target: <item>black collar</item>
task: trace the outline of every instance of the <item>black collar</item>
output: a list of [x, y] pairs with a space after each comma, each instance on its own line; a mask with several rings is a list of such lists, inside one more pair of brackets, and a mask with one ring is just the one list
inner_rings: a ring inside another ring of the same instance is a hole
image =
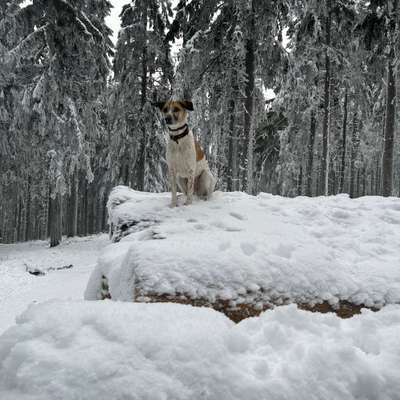
[[186, 124], [178, 128], [174, 129], [168, 128], [171, 132], [175, 132], [180, 130], [185, 127], [185, 129], [183, 133], [176, 135], [169, 135], [171, 139], [177, 143], [178, 145], [179, 139], [181, 139], [187, 135], [188, 135], [189, 131], [188, 125]]

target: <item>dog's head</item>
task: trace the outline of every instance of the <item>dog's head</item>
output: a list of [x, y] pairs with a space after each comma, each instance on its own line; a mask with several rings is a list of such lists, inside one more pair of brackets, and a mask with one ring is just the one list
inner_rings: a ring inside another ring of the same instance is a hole
[[166, 123], [168, 126], [179, 125], [186, 122], [187, 118], [187, 111], [193, 111], [193, 103], [190, 101], [178, 101], [168, 100], [170, 101], [153, 103], [153, 105], [159, 108], [163, 115]]

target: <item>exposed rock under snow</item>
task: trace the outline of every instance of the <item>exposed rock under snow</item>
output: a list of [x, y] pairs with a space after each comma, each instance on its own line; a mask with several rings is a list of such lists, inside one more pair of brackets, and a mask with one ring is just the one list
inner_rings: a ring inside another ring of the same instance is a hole
[[196, 201], [193, 205], [169, 209], [169, 194], [141, 193], [121, 186], [114, 189], [109, 198], [109, 213], [115, 239], [122, 239], [105, 248], [87, 286], [85, 299], [104, 298], [104, 279], [111, 299], [127, 301], [175, 301], [233, 310], [240, 314], [235, 321], [277, 304], [296, 303], [311, 308], [330, 310], [334, 308], [353, 307], [358, 311], [361, 307], [380, 308], [385, 304], [400, 303], [400, 198], [366, 197], [351, 200], [345, 195], [311, 198], [302, 197], [288, 198], [266, 194], [251, 196], [239, 192], [229, 193], [216, 193], [211, 201]]

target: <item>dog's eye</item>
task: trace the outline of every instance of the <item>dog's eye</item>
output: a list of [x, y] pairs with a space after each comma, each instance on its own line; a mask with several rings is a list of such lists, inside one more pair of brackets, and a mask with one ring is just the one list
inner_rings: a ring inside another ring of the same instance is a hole
[[173, 108], [172, 112], [173, 110], [173, 113], [175, 113], [179, 112], [179, 109], [177, 108]]

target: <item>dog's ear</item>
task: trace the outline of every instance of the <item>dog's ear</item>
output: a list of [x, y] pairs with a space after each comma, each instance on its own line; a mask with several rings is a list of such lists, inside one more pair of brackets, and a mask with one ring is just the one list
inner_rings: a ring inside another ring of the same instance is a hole
[[151, 102], [151, 105], [155, 107], [159, 108], [160, 112], [161, 111], [166, 103], [165, 101], [161, 102]]
[[187, 110], [192, 111], [194, 110], [192, 101], [184, 100], [179, 102], [182, 106], [183, 107]]

